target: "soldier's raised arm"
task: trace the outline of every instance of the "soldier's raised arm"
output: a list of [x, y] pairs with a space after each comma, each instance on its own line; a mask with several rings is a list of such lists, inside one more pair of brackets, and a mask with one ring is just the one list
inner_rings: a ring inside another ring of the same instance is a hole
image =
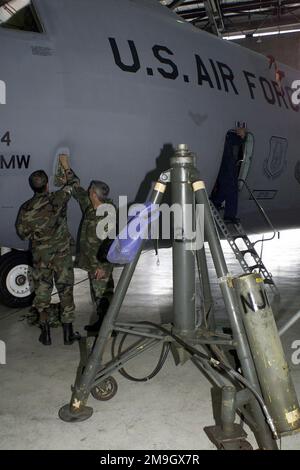
[[71, 169], [69, 163], [69, 157], [66, 155], [60, 155], [59, 158], [61, 166], [64, 171], [65, 175], [60, 181], [65, 185], [61, 189], [57, 191], [52, 194], [52, 200], [54, 204], [63, 205], [67, 204], [71, 198], [73, 190], [74, 185], [79, 184], [79, 180], [75, 174]]
[[80, 186], [80, 179], [78, 178], [70, 167], [69, 158], [67, 155], [60, 155], [60, 162], [64, 170], [65, 170], [67, 186], [71, 186], [72, 192], [73, 197], [77, 200], [80, 205], [82, 212], [84, 212], [90, 204], [88, 192]]
[[73, 189], [72, 194], [79, 204], [82, 211], [83, 213], [89, 207], [90, 203], [88, 192], [83, 187], [79, 186], [74, 186]]

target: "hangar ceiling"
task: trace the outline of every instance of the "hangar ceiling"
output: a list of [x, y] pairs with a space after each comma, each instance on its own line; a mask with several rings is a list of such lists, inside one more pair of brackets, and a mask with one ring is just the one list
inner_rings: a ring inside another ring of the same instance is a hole
[[248, 36], [258, 35], [259, 33], [278, 32], [285, 32], [289, 30], [300, 29], [300, 2], [289, 0], [205, 0], [201, 2], [189, 0], [159, 0], [160, 3], [173, 10], [185, 20], [204, 30], [212, 32], [221, 36], [229, 36], [242, 34]]
[[[199, 28], [227, 38], [232, 38], [241, 35], [250, 37], [275, 33], [284, 33], [288, 31], [300, 30], [300, 0], [205, 0], [201, 1], [189, 0], [156, 0], [179, 15], [185, 20]], [[0, 23], [8, 20], [25, 6], [30, 4], [30, 0], [0, 0]]]

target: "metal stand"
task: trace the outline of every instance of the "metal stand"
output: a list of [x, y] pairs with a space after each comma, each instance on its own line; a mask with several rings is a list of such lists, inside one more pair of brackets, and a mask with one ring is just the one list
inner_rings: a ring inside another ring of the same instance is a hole
[[[199, 176], [195, 166], [195, 157], [190, 153], [185, 145], [180, 145], [171, 161], [171, 169], [162, 174], [153, 191], [151, 198], [152, 204], [161, 204], [167, 183], [171, 183], [173, 203], [181, 205], [183, 220], [181, 233], [177, 233], [179, 227], [174, 226], [173, 257], [173, 303], [174, 313], [172, 325], [156, 325], [148, 322], [130, 323], [117, 322], [117, 318], [143, 248], [141, 247], [133, 262], [125, 266], [122, 273], [109, 309], [90, 353], [83, 352], [70, 403], [60, 409], [59, 415], [62, 420], [72, 422], [88, 419], [92, 413], [92, 408], [86, 406], [90, 392], [97, 399], [104, 399], [100, 392], [97, 396], [96, 390], [108, 383], [113, 389], [111, 374], [122, 370], [126, 363], [140, 354], [153, 348], [159, 344], [163, 346], [170, 345], [176, 363], [182, 363], [190, 359], [214, 384], [223, 389], [221, 427], [210, 427], [207, 432], [218, 447], [233, 449], [250, 448], [246, 440], [246, 434], [240, 425], [233, 423], [236, 412], [244, 416], [254, 433], [260, 449], [277, 449], [277, 445], [266, 419], [261, 405], [249, 391], [230, 373], [226, 375], [220, 368], [220, 361], [230, 369], [226, 351], [236, 349], [245, 383], [249, 383], [256, 394], [262, 394], [232, 281], [226, 264], [204, 184]], [[204, 206], [204, 220], [205, 236], [208, 242], [231, 326], [232, 335], [219, 334], [213, 330], [212, 299], [204, 248], [194, 251], [190, 248], [194, 239], [188, 236], [185, 229], [189, 222], [188, 204], [194, 207], [196, 203]], [[103, 355], [109, 338], [113, 330], [121, 334], [137, 338], [136, 342], [124, 351], [112, 355], [112, 360], [108, 363], [103, 363]], [[195, 311], [195, 254], [203, 288], [204, 300], [203, 322], [200, 328], [196, 328]]]
[[235, 423], [236, 411], [236, 389], [231, 386], [225, 386], [222, 390], [221, 426], [214, 426], [203, 428], [212, 442], [221, 450], [253, 450], [252, 446], [246, 441], [247, 435], [245, 431], [241, 427], [241, 426]]

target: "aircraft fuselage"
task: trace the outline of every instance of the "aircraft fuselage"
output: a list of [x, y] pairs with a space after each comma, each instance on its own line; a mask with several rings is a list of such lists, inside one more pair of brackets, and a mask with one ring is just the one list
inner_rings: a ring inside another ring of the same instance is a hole
[[[55, 152], [58, 147], [67, 146], [71, 149], [73, 167], [86, 187], [91, 179], [103, 179], [111, 186], [113, 198], [127, 194], [129, 201], [143, 201], [149, 190], [151, 181], [167, 168], [174, 148], [180, 143], [186, 143], [197, 156], [197, 164], [210, 192], [213, 187], [220, 167], [226, 133], [239, 121], [245, 122], [254, 139], [254, 151], [247, 175], [248, 183], [277, 228], [299, 226], [295, 216], [299, 209], [300, 157], [299, 108], [292, 102], [292, 84], [300, 75], [288, 67], [279, 65], [284, 75], [280, 84], [268, 58], [198, 30], [186, 23], [154, 0], [35, 0], [34, 5], [44, 27], [44, 33], [34, 33], [0, 28], [1, 80], [6, 86], [6, 104], [0, 104], [0, 213], [1, 219], [0, 246], [26, 248], [15, 233], [14, 224], [20, 205], [32, 196], [27, 180], [32, 171], [44, 168], [52, 178], [55, 167]], [[240, 192], [240, 214], [254, 231], [267, 229], [247, 191]], [[78, 226], [79, 210], [73, 202], [68, 213], [70, 226], [74, 234]]]

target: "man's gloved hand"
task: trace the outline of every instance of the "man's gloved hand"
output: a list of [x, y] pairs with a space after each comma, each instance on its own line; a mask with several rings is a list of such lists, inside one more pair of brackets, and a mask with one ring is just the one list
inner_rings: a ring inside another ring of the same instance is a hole
[[64, 170], [68, 170], [70, 169], [69, 156], [65, 154], [61, 154], [59, 157], [59, 160], [61, 165]]
[[67, 192], [72, 192], [72, 187], [74, 186], [78, 186], [80, 185], [80, 181], [79, 179], [74, 173], [70, 166], [69, 155], [65, 154], [61, 154], [60, 153], [59, 158], [60, 167], [64, 173], [63, 177], [59, 180], [65, 185], [71, 186], [65, 190], [69, 191]]
[[57, 187], [63, 186], [67, 184], [66, 172], [68, 171], [70, 167], [69, 162], [69, 156], [65, 154], [60, 154], [59, 157], [59, 162], [56, 173], [55, 178], [55, 186], [59, 186]]
[[95, 279], [98, 280], [105, 279], [107, 277], [107, 273], [106, 273], [105, 269], [101, 268], [97, 268], [95, 274]]
[[243, 128], [237, 128], [236, 132], [239, 137], [244, 140], [247, 134], [247, 129]]

